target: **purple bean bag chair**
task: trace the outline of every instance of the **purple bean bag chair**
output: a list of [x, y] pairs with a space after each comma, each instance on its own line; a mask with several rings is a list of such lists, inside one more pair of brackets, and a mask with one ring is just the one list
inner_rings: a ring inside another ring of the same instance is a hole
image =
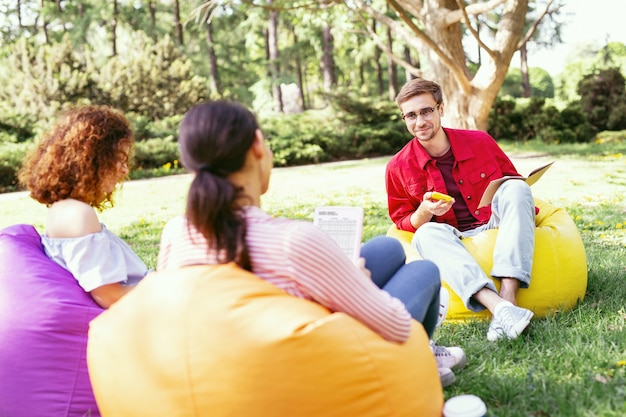
[[33, 226], [20, 224], [0, 229], [0, 417], [24, 417], [43, 416], [66, 417], [91, 417], [100, 416], [92, 391], [86, 363], [86, 351], [89, 322], [103, 311], [79, 285], [69, 272], [52, 261], [45, 255], [39, 234]]

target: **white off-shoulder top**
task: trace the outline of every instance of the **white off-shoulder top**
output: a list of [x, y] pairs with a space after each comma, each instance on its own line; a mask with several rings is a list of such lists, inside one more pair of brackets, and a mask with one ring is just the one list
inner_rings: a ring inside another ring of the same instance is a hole
[[149, 271], [146, 265], [130, 247], [124, 241], [101, 224], [102, 228], [100, 232], [74, 238], [51, 238], [43, 234], [42, 241], [47, 256], [73, 274], [81, 287], [87, 292], [104, 285], [118, 282], [127, 285], [136, 285]]

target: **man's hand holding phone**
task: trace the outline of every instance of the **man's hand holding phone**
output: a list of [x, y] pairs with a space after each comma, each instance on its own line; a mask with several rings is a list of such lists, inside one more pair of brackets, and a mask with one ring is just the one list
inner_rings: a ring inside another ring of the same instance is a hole
[[423, 204], [429, 213], [435, 216], [440, 216], [444, 214], [449, 211], [455, 202], [454, 198], [446, 194], [434, 191], [424, 194]]
[[453, 198], [450, 196], [446, 194], [441, 193], [436, 191], [432, 191], [431, 194], [430, 199], [433, 200], [437, 200], [435, 201], [442, 200], [448, 202], [452, 201]]

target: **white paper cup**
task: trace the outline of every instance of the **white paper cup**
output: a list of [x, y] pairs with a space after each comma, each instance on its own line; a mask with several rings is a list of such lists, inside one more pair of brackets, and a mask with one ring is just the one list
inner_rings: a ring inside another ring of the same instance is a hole
[[482, 417], [486, 416], [487, 408], [485, 404], [478, 396], [469, 394], [471, 395], [462, 395], [453, 397], [446, 401], [444, 405], [443, 414], [444, 417]]

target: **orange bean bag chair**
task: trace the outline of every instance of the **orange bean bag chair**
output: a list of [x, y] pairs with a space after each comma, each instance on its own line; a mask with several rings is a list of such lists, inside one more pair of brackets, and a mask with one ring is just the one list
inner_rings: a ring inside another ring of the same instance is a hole
[[116, 417], [243, 416], [247, 417], [286, 416], [362, 417], [375, 416], [442, 416], [443, 393], [428, 337], [421, 325], [414, 321], [412, 335], [404, 345], [387, 342], [356, 320], [342, 313], [331, 313], [316, 303], [293, 297], [274, 286], [232, 264], [214, 266], [203, 265], [150, 274], [130, 293], [90, 323], [88, 347], [88, 366], [97, 403], [103, 416]]
[[[535, 312], [534, 318], [544, 317], [550, 314], [571, 309], [580, 301], [584, 300], [587, 284], [587, 268], [586, 255], [582, 240], [574, 222], [566, 211], [536, 198], [535, 203], [540, 210], [536, 217], [535, 250], [530, 286], [526, 289], [520, 289], [518, 295], [518, 304]], [[463, 243], [479, 264], [488, 277], [493, 264], [493, 251], [498, 230], [487, 230], [473, 237], [463, 239]], [[450, 291], [450, 298], [447, 321], [464, 321], [477, 318], [488, 319], [491, 315], [487, 309], [477, 313], [467, 309], [459, 297], [447, 284], [442, 275], [442, 285]], [[400, 240], [404, 247], [408, 260], [421, 259], [418, 253], [411, 243], [413, 233], [399, 230], [393, 224], [386, 234]], [[493, 278], [495, 285], [499, 289], [500, 281]]]

